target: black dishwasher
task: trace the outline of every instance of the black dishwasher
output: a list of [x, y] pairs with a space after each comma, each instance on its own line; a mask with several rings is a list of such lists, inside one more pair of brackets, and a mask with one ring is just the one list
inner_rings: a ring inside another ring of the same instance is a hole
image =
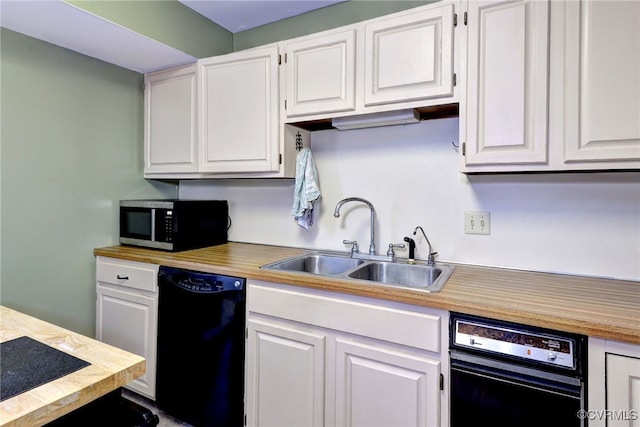
[[158, 407], [177, 418], [199, 427], [231, 427], [244, 425], [244, 384], [245, 280], [241, 278], [203, 273], [161, 266], [159, 270], [158, 343], [156, 397]]

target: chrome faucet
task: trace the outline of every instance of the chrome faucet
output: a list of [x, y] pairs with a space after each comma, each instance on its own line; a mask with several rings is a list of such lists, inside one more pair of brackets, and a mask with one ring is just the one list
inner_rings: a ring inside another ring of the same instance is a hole
[[426, 234], [421, 226], [417, 226], [413, 231], [413, 235], [417, 235], [416, 234], [419, 229], [422, 233], [428, 245], [428, 249], [427, 264], [430, 265], [434, 265], [435, 263], [434, 258], [437, 253], [438, 252], [433, 252], [431, 243], [426, 235]]
[[355, 201], [364, 203], [369, 207], [371, 212], [370, 221], [370, 238], [369, 255], [376, 255], [375, 234], [375, 210], [372, 204], [368, 201], [364, 199], [356, 197], [350, 197], [340, 200], [337, 204], [334, 213], [334, 217], [339, 218], [340, 216], [340, 209], [342, 205], [346, 203]]

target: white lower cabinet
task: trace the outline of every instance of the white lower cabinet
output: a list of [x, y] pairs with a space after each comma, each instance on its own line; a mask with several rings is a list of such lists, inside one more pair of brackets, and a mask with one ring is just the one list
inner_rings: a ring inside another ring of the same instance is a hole
[[640, 426], [640, 345], [636, 345], [614, 341], [594, 338], [589, 338], [588, 405], [589, 410], [586, 414], [589, 427], [636, 427]]
[[405, 426], [438, 427], [448, 424], [448, 393], [442, 373], [448, 372], [447, 333], [448, 316], [447, 312], [385, 301], [289, 286], [254, 281], [248, 285], [247, 399], [247, 426]]
[[158, 300], [157, 285], [158, 265], [98, 257], [96, 267], [97, 289], [96, 316], [96, 339], [146, 358], [146, 370], [145, 374], [129, 383], [126, 387], [151, 399], [155, 399]]
[[612, 410], [616, 416], [612, 418], [608, 424], [610, 426], [640, 426], [640, 358], [608, 353], [606, 356], [606, 382], [608, 409]]
[[439, 402], [440, 398], [440, 381], [441, 365], [439, 360], [424, 356], [409, 354], [397, 349], [386, 348], [382, 343], [365, 344], [338, 338], [336, 345], [336, 377], [335, 385], [336, 407], [336, 425], [355, 426], [440, 426]]
[[325, 389], [324, 385], [326, 350], [326, 335], [319, 331], [315, 332], [305, 331], [293, 324], [266, 322], [249, 318], [248, 323], [248, 344], [247, 351], [250, 358], [246, 377], [251, 379], [250, 388], [251, 392], [250, 405], [248, 412], [248, 425], [263, 426], [324, 426], [324, 399]]

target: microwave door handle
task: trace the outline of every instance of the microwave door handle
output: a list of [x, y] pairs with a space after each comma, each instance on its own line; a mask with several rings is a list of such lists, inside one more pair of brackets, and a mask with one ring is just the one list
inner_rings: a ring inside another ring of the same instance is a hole
[[154, 242], [156, 241], [156, 237], [155, 235], [156, 229], [155, 225], [156, 221], [156, 210], [157, 209], [153, 208], [151, 210], [151, 241]]

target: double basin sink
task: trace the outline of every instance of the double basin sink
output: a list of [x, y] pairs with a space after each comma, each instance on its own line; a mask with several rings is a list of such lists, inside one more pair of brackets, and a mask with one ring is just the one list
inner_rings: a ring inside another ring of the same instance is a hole
[[420, 262], [411, 264], [405, 261], [382, 261], [351, 258], [348, 254], [325, 252], [314, 252], [286, 259], [261, 266], [265, 269], [302, 273], [342, 279], [361, 280], [367, 281], [373, 284], [381, 284], [430, 292], [437, 292], [442, 289], [454, 269], [451, 265], [437, 263], [433, 265], [428, 265]]

